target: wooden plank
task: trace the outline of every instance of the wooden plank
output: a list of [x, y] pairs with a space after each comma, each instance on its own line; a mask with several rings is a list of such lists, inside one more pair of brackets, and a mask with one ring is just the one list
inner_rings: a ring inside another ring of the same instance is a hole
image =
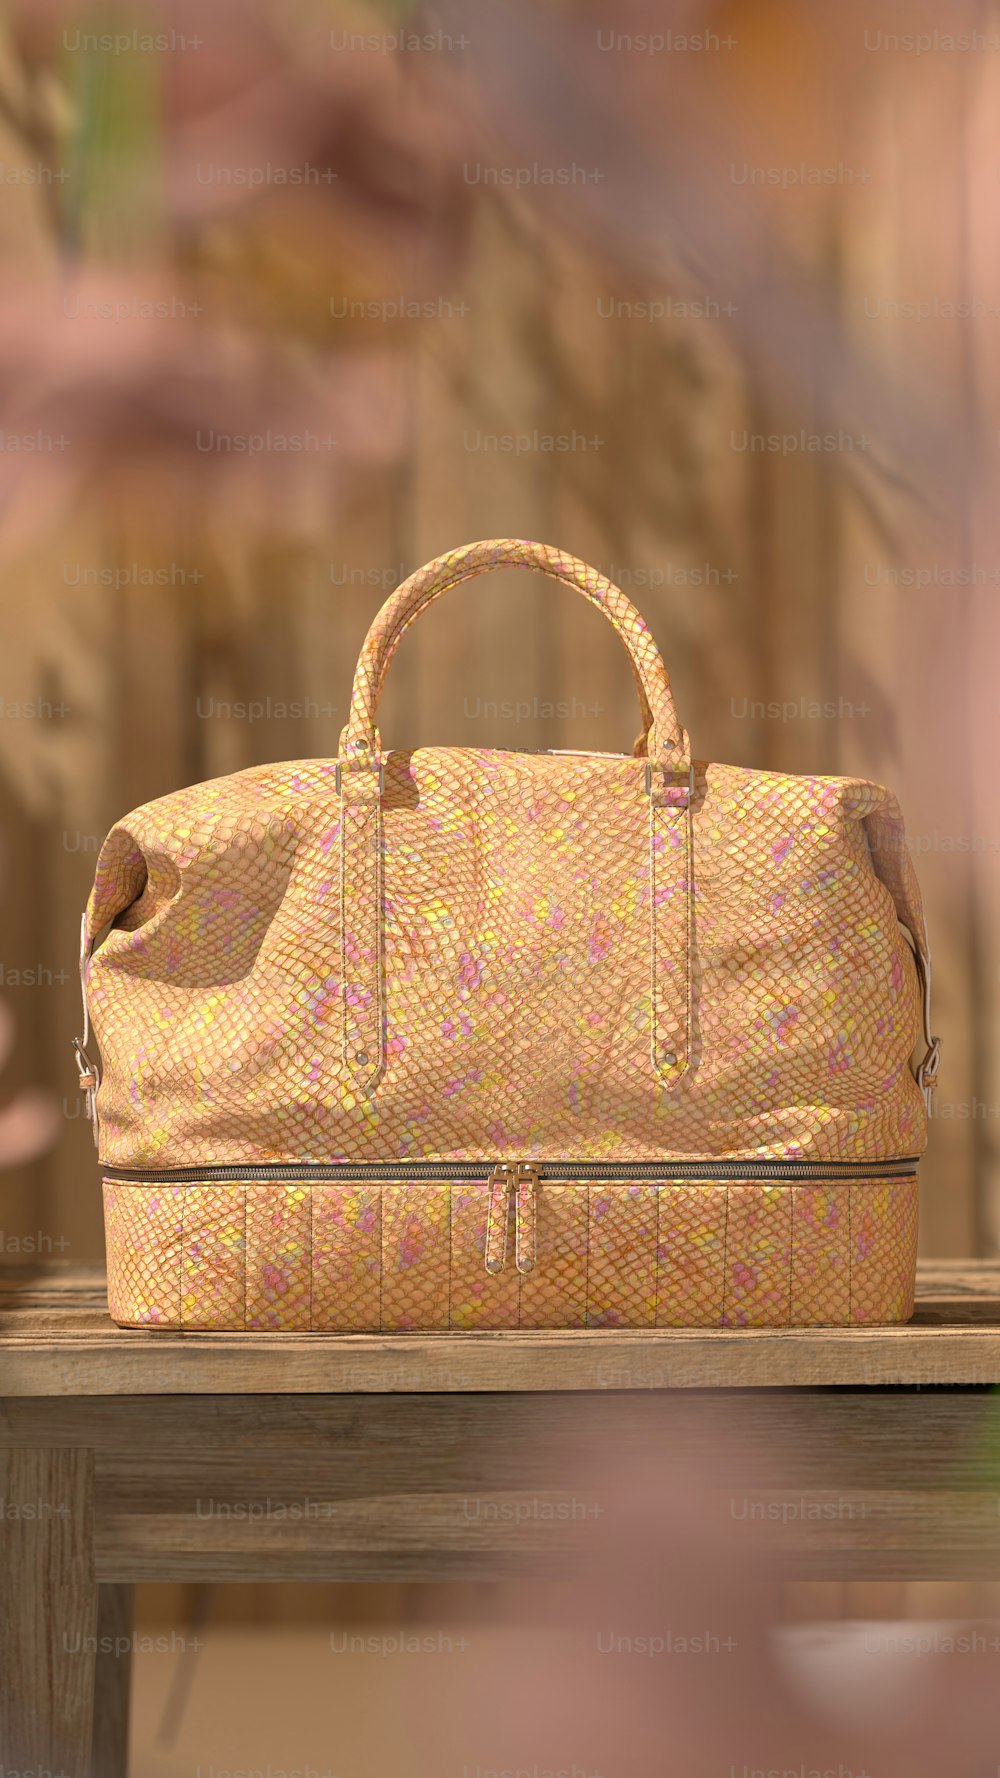
[[497, 1335], [471, 1333], [428, 1335], [187, 1335], [175, 1343], [138, 1334], [96, 1334], [91, 1338], [13, 1341], [4, 1349], [3, 1388], [7, 1396], [172, 1393], [355, 1393], [586, 1390], [608, 1391], [791, 1387], [936, 1385], [995, 1386], [1000, 1382], [1000, 1332], [995, 1328], [915, 1328], [903, 1333], [893, 1330], [695, 1332], [686, 1330], [634, 1333], [594, 1330]]
[[[873, 1581], [905, 1584], [908, 1600], [912, 1582], [946, 1582], [957, 1591], [962, 1585], [966, 1599], [970, 1587], [979, 1582], [992, 1580], [1000, 1575], [1000, 1567], [995, 1553], [973, 1549], [961, 1554], [922, 1545], [914, 1549], [894, 1549], [829, 1552], [824, 1550], [803, 1551], [783, 1562], [781, 1571], [790, 1578], [865, 1583]], [[914, 1607], [911, 1600], [906, 1616], [910, 1621], [927, 1615]]]
[[[6, 1400], [0, 1413], [0, 1446], [75, 1439], [95, 1451], [92, 1482], [94, 1574], [101, 1583], [470, 1580], [519, 1573], [572, 1574], [618, 1505], [606, 1455], [613, 1449], [620, 1474], [637, 1476], [650, 1467], [726, 1481], [701, 1490], [721, 1523], [763, 1547], [776, 1578], [1000, 1578], [1000, 1524], [996, 1512], [991, 1397], [964, 1392], [837, 1390], [820, 1395], [776, 1390], [681, 1395], [667, 1405], [653, 1396], [506, 1394], [336, 1397], [221, 1396]], [[112, 1683], [120, 1702], [124, 1680], [120, 1672]]]
[[726, 1475], [744, 1491], [773, 1485], [779, 1464], [785, 1462], [796, 1486], [897, 1488], [908, 1478], [914, 1487], [979, 1490], [995, 1469], [994, 1398], [989, 1392], [846, 1390], [813, 1393], [779, 1390], [686, 1392], [664, 1402], [652, 1393], [309, 1396], [234, 1395], [7, 1398], [0, 1411], [0, 1447], [78, 1444], [95, 1448], [101, 1500], [126, 1504], [138, 1494], [153, 1511], [202, 1494], [222, 1499], [346, 1497], [418, 1487], [433, 1492], [460, 1477], [466, 1490], [562, 1485], [567, 1475], [593, 1468], [593, 1448], [616, 1450], [624, 1464], [640, 1458], [652, 1440], [669, 1436], [671, 1455], [700, 1463], [726, 1446]]
[[9, 1450], [0, 1457], [0, 1493], [5, 1507], [0, 1522], [0, 1568], [6, 1605], [0, 1612], [0, 1762], [5, 1773], [46, 1769], [87, 1778], [90, 1770], [98, 1592], [93, 1573], [93, 1462], [90, 1453], [69, 1449], [59, 1450]]
[[272, 1333], [198, 1334], [116, 1329], [107, 1316], [98, 1275], [68, 1270], [62, 1285], [38, 1276], [14, 1282], [9, 1269], [0, 1290], [0, 1396], [203, 1393], [358, 1393], [569, 1390], [624, 1391], [637, 1390], [961, 1384], [980, 1388], [1000, 1384], [1000, 1262], [940, 1263], [922, 1271], [916, 1318], [907, 1326], [878, 1329], [687, 1330], [587, 1330], [486, 1333], [321, 1335]]
[[[389, 1574], [429, 1580], [442, 1573], [476, 1575], [503, 1572], [570, 1574], [595, 1552], [601, 1521], [572, 1517], [573, 1493], [552, 1490], [542, 1497], [526, 1491], [481, 1497], [477, 1504], [502, 1516], [483, 1518], [465, 1513], [461, 1494], [401, 1494], [340, 1503], [330, 1517], [299, 1521], [208, 1520], [191, 1513], [98, 1513], [94, 1564], [101, 1580], [154, 1582], [166, 1579], [257, 1582], [310, 1578], [375, 1580]], [[793, 1574], [804, 1562], [835, 1577], [846, 1557], [857, 1573], [860, 1558], [870, 1559], [875, 1578], [905, 1557], [911, 1576], [951, 1573], [957, 1578], [1000, 1575], [1000, 1533], [995, 1494], [801, 1491], [790, 1488], [746, 1497], [739, 1503], [749, 1517], [740, 1527], [753, 1547], [764, 1552], [775, 1575]], [[721, 1520], [731, 1517], [731, 1498], [720, 1491], [715, 1501]], [[540, 1507], [564, 1517], [540, 1518]]]
[[[458, 1585], [464, 1583], [494, 1583], [506, 1579], [567, 1580], [579, 1572], [572, 1553], [480, 1551], [438, 1551], [426, 1548], [419, 1551], [343, 1551], [319, 1555], [312, 1551], [283, 1553], [264, 1564], [250, 1563], [240, 1554], [171, 1553], [168, 1574], [160, 1556], [137, 1558], [136, 1567], [147, 1584], [159, 1586], [165, 1579], [185, 1584], [283, 1586], [352, 1585], [360, 1588], [388, 1585]], [[774, 1560], [772, 1571], [775, 1582], [947, 1582], [953, 1585], [1000, 1581], [1000, 1553], [972, 1548], [958, 1552], [922, 1543], [918, 1547], [841, 1549], [814, 1548], [791, 1551]]]

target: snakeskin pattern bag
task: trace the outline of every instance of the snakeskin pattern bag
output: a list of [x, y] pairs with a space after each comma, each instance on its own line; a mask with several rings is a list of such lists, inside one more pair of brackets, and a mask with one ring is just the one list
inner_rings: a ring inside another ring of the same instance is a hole
[[[619, 590], [587, 565], [538, 543], [496, 540], [450, 552], [415, 574], [386, 601], [362, 648], [339, 758], [256, 767], [149, 802], [114, 826], [102, 849], [82, 931], [85, 1037], [76, 1047], [104, 1176], [111, 1315], [122, 1325], [218, 1330], [389, 1330], [833, 1326], [901, 1322], [913, 1309], [918, 1172], [939, 1048], [929, 1032], [930, 963], [919, 893], [894, 796], [864, 779], [800, 777], [693, 761], [661, 657], [643, 620]], [[461, 747], [383, 750], [375, 718], [387, 666], [404, 632], [439, 595], [499, 564], [538, 569], [580, 591], [606, 615], [630, 655], [644, 727], [632, 755], [537, 753]], [[87, 1054], [87, 1004], [103, 1058], [103, 1076]]]

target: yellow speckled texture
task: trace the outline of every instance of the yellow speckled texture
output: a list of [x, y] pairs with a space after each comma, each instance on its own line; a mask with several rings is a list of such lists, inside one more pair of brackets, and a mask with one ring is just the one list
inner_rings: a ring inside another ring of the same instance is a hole
[[[875, 1165], [924, 1152], [927, 1114], [910, 1063], [921, 1025], [918, 976], [903, 926], [923, 955], [923, 911], [898, 808], [890, 792], [859, 778], [797, 777], [693, 761], [650, 630], [622, 594], [585, 565], [541, 545], [510, 541], [469, 546], [423, 569], [388, 599], [363, 648], [339, 760], [276, 763], [177, 791], [124, 817], [104, 842], [87, 913], [88, 997], [104, 1066], [98, 1101], [101, 1161], [112, 1168], [180, 1170], [180, 1185], [107, 1185], [111, 1310], [118, 1321], [212, 1328], [782, 1325], [901, 1319], [912, 1300], [913, 1183], [627, 1185], [615, 1169], [628, 1162], [776, 1160]], [[565, 756], [451, 747], [382, 751], [374, 716], [388, 661], [407, 625], [447, 588], [501, 562], [540, 569], [577, 587], [606, 613], [630, 653], [645, 727], [633, 756]], [[462, 1161], [566, 1163], [566, 1183], [541, 1189], [536, 1270], [490, 1277], [482, 1265], [486, 1186], [460, 1182]], [[204, 1175], [213, 1165], [391, 1164], [399, 1183], [220, 1185]], [[607, 1185], [573, 1186], [575, 1161], [607, 1167]], [[409, 1161], [442, 1162], [442, 1182], [406, 1181]]]
[[[212, 1329], [270, 1328], [291, 1331], [407, 1331], [581, 1327], [747, 1326], [884, 1324], [905, 1320], [912, 1311], [918, 1186], [912, 1179], [839, 1186], [836, 1215], [826, 1185], [543, 1183], [538, 1189], [538, 1267], [523, 1276], [511, 1264], [496, 1277], [484, 1269], [486, 1187], [404, 1181], [368, 1186], [191, 1185], [170, 1188], [174, 1209], [165, 1233], [163, 1188], [105, 1181], [111, 1313], [122, 1325]], [[279, 1227], [270, 1245], [262, 1236], [275, 1217], [278, 1192], [284, 1194]]]

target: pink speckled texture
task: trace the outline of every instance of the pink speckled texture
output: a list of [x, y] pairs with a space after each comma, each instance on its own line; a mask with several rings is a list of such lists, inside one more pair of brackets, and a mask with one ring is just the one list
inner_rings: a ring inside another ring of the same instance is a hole
[[890, 1324], [912, 1314], [918, 1191], [914, 1180], [827, 1185], [543, 1183], [537, 1188], [538, 1267], [522, 1276], [511, 1263], [495, 1278], [484, 1269], [486, 1185], [405, 1182], [382, 1185], [158, 1187], [105, 1182], [110, 1297], [113, 1317], [125, 1326], [157, 1325], [191, 1329], [260, 1328], [287, 1331], [423, 1331], [571, 1327], [619, 1328]]
[[[912, 1063], [922, 1024], [921, 986], [909, 939], [926, 965], [923, 913], [898, 806], [890, 792], [862, 778], [795, 776], [694, 761], [650, 628], [620, 591], [584, 563], [527, 540], [496, 540], [452, 552], [418, 572], [388, 599], [362, 647], [339, 759], [271, 764], [177, 791], [123, 817], [103, 845], [86, 917], [87, 992], [104, 1068], [97, 1099], [101, 1161], [109, 1168], [178, 1170], [181, 1187], [107, 1184], [111, 1313], [126, 1323], [254, 1330], [837, 1325], [902, 1318], [912, 1301], [916, 1191], [911, 1181], [777, 1184], [670, 1181], [670, 1163], [768, 1160], [881, 1167], [924, 1153], [928, 1117]], [[386, 669], [404, 630], [447, 589], [496, 564], [538, 569], [575, 587], [605, 614], [627, 651], [639, 691], [643, 730], [632, 755], [556, 755], [455, 747], [383, 750], [375, 720]], [[461, 1178], [469, 1162], [564, 1167], [514, 1218], [519, 1252], [491, 1275], [484, 1259], [487, 1188]], [[391, 1166], [390, 1184], [281, 1180], [289, 1163]], [[268, 1186], [214, 1183], [208, 1169], [249, 1164], [277, 1169]], [[663, 1182], [626, 1184], [627, 1162], [664, 1167]], [[608, 1183], [574, 1184], [574, 1164], [598, 1164]], [[416, 1161], [441, 1166], [441, 1178], [406, 1174]]]

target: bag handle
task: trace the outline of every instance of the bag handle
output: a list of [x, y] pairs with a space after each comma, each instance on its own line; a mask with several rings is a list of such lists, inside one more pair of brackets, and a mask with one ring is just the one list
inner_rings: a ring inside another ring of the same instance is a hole
[[639, 693], [644, 730], [633, 750], [685, 776], [690, 771], [689, 738], [679, 722], [665, 665], [644, 619], [620, 589], [591, 566], [552, 547], [521, 539], [484, 540], [446, 553], [415, 572], [388, 599], [373, 622], [360, 653], [353, 687], [350, 714], [340, 742], [341, 764], [374, 766], [379, 760], [381, 743], [375, 719], [388, 665], [406, 629], [444, 592], [479, 573], [500, 567], [535, 569], [578, 590], [606, 615], [626, 648]]

